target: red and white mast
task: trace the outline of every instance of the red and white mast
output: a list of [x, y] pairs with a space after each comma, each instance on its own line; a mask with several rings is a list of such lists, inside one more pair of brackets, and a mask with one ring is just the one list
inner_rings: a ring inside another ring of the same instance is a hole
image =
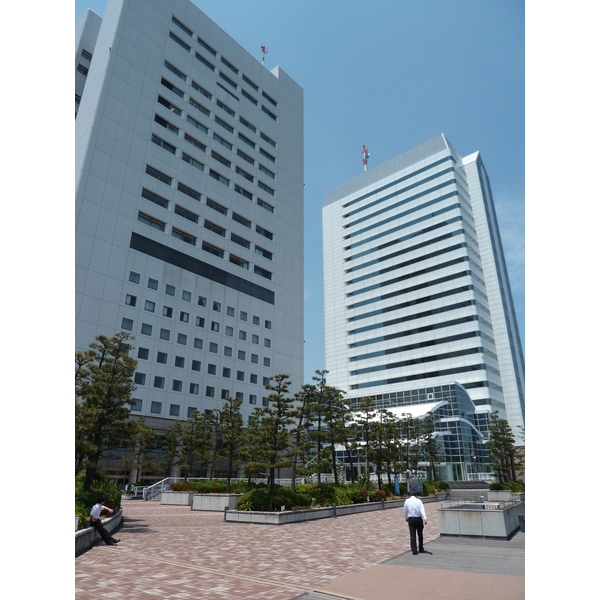
[[262, 54], [263, 52], [262, 61], [262, 65], [264, 66], [265, 55], [268, 53], [267, 49], [265, 45], [262, 45], [261, 48]]
[[363, 160], [364, 170], [366, 173], [367, 169], [367, 164], [369, 157], [370, 159], [370, 153], [369, 155], [368, 150], [364, 144], [363, 146], [362, 152], [363, 154]]

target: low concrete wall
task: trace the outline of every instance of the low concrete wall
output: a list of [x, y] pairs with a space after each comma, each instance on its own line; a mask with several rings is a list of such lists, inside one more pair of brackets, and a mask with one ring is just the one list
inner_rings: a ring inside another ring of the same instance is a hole
[[160, 503], [168, 505], [178, 505], [191, 506], [194, 492], [186, 492], [166, 491], [162, 491], [161, 496]]
[[[244, 511], [228, 510], [225, 515], [225, 521], [231, 522], [278, 525], [328, 518], [333, 518], [333, 507], [323, 507], [310, 509], [275, 512]], [[380, 510], [404, 507], [404, 499], [381, 502], [369, 502], [358, 504], [336, 506], [335, 511], [337, 517]], [[425, 503], [437, 502], [435, 496], [420, 498]]]
[[[75, 555], [77, 556], [90, 548], [96, 541], [101, 540], [101, 536], [92, 526], [75, 532]], [[122, 507], [112, 516], [102, 520], [104, 528], [111, 534], [119, 527], [122, 521]]]
[[477, 505], [460, 507], [443, 507], [438, 510], [438, 522], [440, 535], [483, 537], [509, 539], [519, 528], [519, 514], [525, 515], [525, 502], [519, 502], [502, 508], [502, 505], [495, 504], [483, 505], [485, 507], [477, 507]]
[[243, 496], [243, 494], [216, 494], [194, 494], [191, 503], [191, 510], [216, 511], [223, 512], [226, 507], [230, 510], [235, 509], [237, 499]]

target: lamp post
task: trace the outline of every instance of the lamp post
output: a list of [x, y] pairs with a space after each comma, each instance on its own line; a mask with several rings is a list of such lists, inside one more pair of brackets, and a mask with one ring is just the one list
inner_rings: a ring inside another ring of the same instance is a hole
[[476, 477], [476, 482], [478, 479], [477, 461], [477, 457], [475, 456], [473, 456], [472, 459], [475, 465]]
[[410, 425], [410, 421], [412, 418], [412, 413], [402, 413], [402, 417], [406, 417], [406, 425], [407, 435], [406, 439], [407, 449], [407, 459], [406, 463], [407, 469], [407, 478], [408, 480], [409, 464], [409, 439]]

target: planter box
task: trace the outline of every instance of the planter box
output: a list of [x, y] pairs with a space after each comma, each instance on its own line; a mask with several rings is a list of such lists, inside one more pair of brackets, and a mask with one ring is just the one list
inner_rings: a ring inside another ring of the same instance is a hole
[[[77, 556], [90, 548], [97, 540], [101, 540], [101, 536], [92, 526], [75, 532], [75, 555]], [[122, 508], [108, 518], [102, 519], [102, 523], [105, 529], [111, 534], [115, 531], [122, 521]]]
[[487, 496], [489, 501], [495, 501], [504, 502], [513, 500], [513, 492], [510, 490], [488, 490]]
[[178, 505], [191, 506], [194, 492], [184, 492], [166, 491], [161, 492], [161, 504], [172, 505]]
[[[324, 507], [301, 510], [292, 510], [281, 512], [264, 512], [228, 510], [224, 517], [227, 522], [280, 525], [329, 518], [333, 517], [333, 507]], [[336, 517], [387, 509], [400, 508], [404, 506], [404, 499], [381, 502], [369, 502], [358, 504], [336, 506]], [[433, 497], [422, 498], [423, 503], [435, 502], [437, 498]]]
[[226, 507], [229, 511], [235, 509], [236, 501], [244, 494], [220, 494], [216, 493], [212, 494], [198, 494], [194, 493], [191, 502], [191, 510], [216, 511], [223, 512]]
[[525, 502], [519, 501], [504, 504], [500, 503], [489, 503], [455, 504], [449, 503], [438, 510], [438, 523], [440, 535], [463, 536], [508, 539], [519, 529], [519, 514], [524, 516], [525, 510]]

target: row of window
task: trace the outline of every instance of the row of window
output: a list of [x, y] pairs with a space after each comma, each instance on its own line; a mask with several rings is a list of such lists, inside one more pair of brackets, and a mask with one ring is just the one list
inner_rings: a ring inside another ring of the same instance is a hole
[[[162, 415], [162, 407], [163, 403], [159, 401], [151, 401], [150, 406], [150, 414]], [[176, 417], [181, 417], [181, 405], [177, 404], [169, 404], [169, 416]], [[131, 410], [138, 412], [142, 411], [143, 405], [143, 399], [132, 399]], [[193, 418], [195, 412], [200, 410], [192, 405], [187, 408], [187, 419]], [[207, 397], [214, 398], [216, 392], [215, 388], [211, 386], [207, 386], [205, 392]], [[221, 399], [224, 400], [231, 396], [230, 391], [226, 389], [221, 389]], [[251, 405], [257, 405], [257, 395], [250, 394], [248, 403]], [[263, 407], [269, 407], [269, 402], [268, 398], [263, 396], [261, 400]], [[241, 392], [235, 392], [235, 397], [244, 400], [244, 394]]]
[[[134, 383], [139, 386], [146, 386], [147, 374], [139, 371], [134, 374]], [[165, 377], [155, 375], [154, 380], [153, 387], [159, 389], [165, 389]], [[172, 391], [179, 392], [183, 392], [183, 380], [173, 379], [171, 389]], [[191, 382], [189, 388], [189, 393], [196, 396], [199, 392], [199, 384]], [[228, 379], [232, 379], [232, 372], [230, 367], [223, 367], [222, 377]], [[244, 382], [246, 373], [237, 369], [236, 378], [237, 381]], [[213, 375], [217, 375], [217, 367], [213, 364], [208, 365], [207, 373]], [[250, 383], [258, 384], [257, 378], [257, 374], [251, 374], [252, 381]], [[265, 379], [268, 383], [268, 377], [263, 377], [263, 386], [265, 383]]]
[[[238, 85], [236, 81], [231, 78], [230, 73], [236, 76], [239, 82], [240, 74], [240, 70], [224, 57], [218, 55], [217, 51], [199, 36], [195, 37], [201, 48], [215, 58], [219, 58], [221, 64], [227, 68], [227, 74], [220, 69], [216, 69], [216, 66], [195, 50], [195, 57], [207, 68], [213, 72], [217, 71], [219, 78], [234, 90], [238, 91]], [[171, 31], [168, 34], [171, 39], [187, 52], [192, 52], [192, 46]], [[183, 32], [191, 38], [192, 44], [194, 39], [194, 34], [190, 29], [174, 16], [172, 16], [172, 21], [178, 28], [178, 30]], [[259, 86], [250, 79], [245, 74], [241, 73], [241, 80], [252, 88], [255, 92], [259, 93]], [[261, 95], [272, 107], [277, 108], [278, 104], [276, 100], [269, 95], [263, 90], [261, 90]], [[244, 90], [240, 85], [241, 92], [244, 97], [251, 101], [254, 105], [258, 105], [258, 101], [249, 93]], [[262, 104], [262, 111], [276, 121], [278, 117]]]
[[[141, 196], [168, 211], [170, 202], [168, 200], [149, 190], [142, 188]], [[200, 225], [201, 219], [200, 215], [175, 203], [174, 213], [190, 221], [196, 225]], [[137, 219], [147, 224], [164, 232], [166, 224], [154, 217], [141, 213], [142, 217]], [[222, 237], [226, 237], [226, 229], [215, 223], [204, 218], [203, 223], [204, 228], [213, 232]], [[247, 249], [251, 249], [251, 242], [235, 233], [230, 232], [230, 240]], [[273, 252], [254, 244], [254, 249], [255, 253], [268, 259], [273, 261]], [[207, 199], [207, 205], [220, 214], [227, 214], [228, 210], [226, 208], [210, 199]], [[255, 230], [268, 239], [272, 239], [272, 235], [269, 231], [264, 229], [257, 225]], [[242, 217], [243, 221], [251, 226], [251, 222]], [[239, 223], [240, 218], [236, 219], [235, 217], [232, 219]]]

